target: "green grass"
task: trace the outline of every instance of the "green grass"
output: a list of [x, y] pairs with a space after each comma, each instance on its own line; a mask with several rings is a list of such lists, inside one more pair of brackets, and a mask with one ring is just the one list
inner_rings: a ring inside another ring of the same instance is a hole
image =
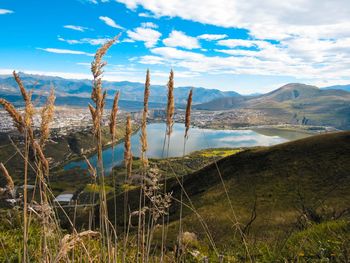
[[[322, 228], [322, 224], [331, 225], [333, 216], [339, 214], [349, 208], [350, 200], [350, 132], [342, 132], [311, 137], [301, 140], [270, 147], [264, 147], [246, 150], [218, 160], [217, 165], [222, 175], [235, 213], [243, 229], [249, 221], [256, 200], [256, 218], [247, 232], [247, 238], [254, 257], [280, 254], [286, 244], [293, 244], [293, 235], [311, 227], [300, 220], [302, 205], [320, 218], [311, 224], [315, 229]], [[245, 249], [234, 225], [235, 221], [215, 164], [210, 165], [184, 177], [184, 186], [198, 212], [204, 219], [216, 244], [222, 253], [230, 255], [238, 260], [243, 260], [245, 256]], [[184, 230], [195, 233], [198, 237], [201, 246], [210, 248], [205, 232], [196, 215], [190, 209], [185, 209], [183, 222]], [[178, 231], [179, 205], [175, 200], [170, 210], [169, 241], [169, 247], [173, 247]], [[181, 189], [174, 177], [167, 180], [167, 192], [173, 192], [174, 198], [179, 199]], [[138, 189], [129, 192], [129, 203], [131, 211], [137, 210]], [[349, 213], [344, 213], [340, 220], [349, 220]], [[121, 208], [117, 213], [120, 221], [124, 215]], [[261, 244], [265, 244], [269, 251], [264, 253]], [[155, 234], [156, 239], [161, 237], [159, 232]], [[316, 237], [311, 243], [316, 246]], [[349, 233], [349, 229], [345, 227], [345, 232]], [[120, 194], [118, 200], [124, 199]], [[342, 240], [346, 241], [344, 236]]]

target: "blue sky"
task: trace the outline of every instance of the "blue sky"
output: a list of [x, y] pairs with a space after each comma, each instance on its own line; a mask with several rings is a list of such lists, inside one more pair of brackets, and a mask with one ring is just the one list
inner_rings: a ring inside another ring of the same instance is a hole
[[51, 1], [37, 0], [1, 0], [0, 7], [1, 38], [0, 45], [0, 75], [14, 70], [47, 75], [55, 75], [70, 78], [90, 78], [89, 64], [96, 49], [107, 39], [121, 33], [120, 41], [108, 52], [105, 80], [114, 80], [143, 81], [146, 68], [150, 68], [153, 84], [165, 84], [170, 68], [174, 68], [176, 86], [200, 86], [225, 90], [234, 90], [244, 94], [269, 91], [289, 82], [300, 82], [322, 86], [350, 83], [350, 2], [343, 0], [324, 1], [308, 0], [292, 0], [285, 2], [270, 0], [261, 1], [257, 0], [246, 1], [232, 0], [116, 0], [55, 0]]

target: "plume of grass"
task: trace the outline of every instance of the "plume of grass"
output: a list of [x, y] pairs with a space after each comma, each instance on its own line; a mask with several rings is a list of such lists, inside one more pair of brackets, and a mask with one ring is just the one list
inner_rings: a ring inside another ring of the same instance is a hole
[[15, 185], [12, 178], [3, 163], [0, 163], [0, 170], [6, 180], [6, 188], [7, 190], [14, 199], [15, 196]]
[[[131, 119], [130, 115], [128, 115], [126, 121], [125, 131], [124, 144], [124, 162], [126, 170], [125, 179], [125, 184], [130, 177], [131, 177], [132, 169], [132, 159], [131, 144], [131, 140], [132, 128]], [[125, 262], [126, 258], [127, 246], [129, 230], [130, 222], [127, 225], [128, 201], [128, 190], [124, 191], [124, 232], [123, 253], [123, 262]], [[130, 221], [130, 216], [129, 219]]]
[[115, 94], [112, 108], [109, 121], [109, 127], [110, 133], [112, 137], [112, 143], [114, 142], [116, 135], [116, 121], [118, 110], [119, 92], [118, 90]]
[[[162, 155], [164, 156], [164, 155], [166, 140], [167, 138], [167, 150], [166, 157], [168, 157], [170, 144], [170, 138], [172, 133], [174, 122], [175, 105], [174, 96], [174, 73], [172, 69], [171, 70], [169, 75], [169, 79], [167, 85], [168, 90], [167, 97], [166, 119], [166, 131], [164, 139]], [[165, 225], [165, 218], [163, 214], [162, 221], [162, 233], [161, 254], [161, 261], [163, 261], [164, 257], [165, 250], [165, 246], [167, 235], [167, 228]], [[164, 182], [164, 196], [166, 193], [166, 179]], [[169, 217], [167, 214], [167, 221], [169, 221]]]
[[[13, 75], [22, 95], [25, 105], [25, 110], [23, 115], [19, 114], [13, 105], [4, 99], [0, 99], [0, 103], [10, 115], [16, 127], [20, 133], [24, 134], [25, 138], [25, 152], [23, 157], [25, 162], [24, 173], [24, 205], [23, 212], [24, 216], [23, 241], [23, 262], [27, 262], [28, 258], [27, 251], [28, 229], [28, 223], [27, 212], [28, 208], [27, 199], [28, 161], [29, 163], [29, 146], [31, 146], [34, 152], [34, 156], [37, 164], [36, 174], [39, 181], [39, 189], [42, 207], [49, 207], [47, 195], [47, 185], [44, 177], [49, 175], [49, 164], [43, 152], [41, 145], [34, 139], [33, 122], [34, 107], [31, 100], [32, 94], [26, 90], [21, 79], [14, 70]], [[44, 260], [48, 259], [47, 235], [48, 225], [50, 221], [50, 215], [43, 213], [42, 217], [43, 221], [42, 228], [43, 226], [42, 250]], [[43, 136], [48, 136], [49, 130], [49, 125], [50, 121], [45, 124], [42, 123], [42, 132], [47, 134]], [[53, 108], [47, 111], [52, 114]], [[53, 106], [53, 96], [51, 96], [52, 104]], [[49, 118], [45, 120], [50, 120]]]
[[[103, 69], [106, 64], [107, 63], [102, 61], [103, 57], [107, 52], [110, 47], [116, 42], [119, 36], [116, 37], [108, 41], [98, 49], [91, 64], [91, 70], [93, 77], [93, 85], [92, 89], [91, 98], [95, 105], [96, 106], [89, 105], [90, 110], [93, 122], [93, 130], [96, 140], [97, 151], [98, 161], [98, 173], [101, 184], [100, 191], [100, 226], [102, 237], [101, 239], [102, 243], [102, 247], [107, 243], [107, 255], [110, 262], [110, 256], [112, 253], [111, 249], [111, 245], [109, 237], [109, 225], [107, 205], [104, 174], [103, 168], [102, 151], [102, 136], [101, 129], [103, 112], [107, 93], [102, 90], [102, 79]], [[104, 252], [102, 249], [102, 259], [104, 256]]]
[[[191, 116], [191, 109], [192, 101], [193, 89], [191, 89], [188, 96], [186, 109], [185, 118], [185, 129], [184, 140], [183, 157], [185, 156], [186, 150], [186, 142], [188, 138], [188, 132], [190, 128]], [[181, 254], [183, 250], [182, 243], [182, 239], [183, 233], [182, 224], [183, 204], [183, 189], [181, 188], [180, 200], [180, 204], [179, 223], [179, 239], [178, 241], [179, 245], [180, 257], [181, 259]], [[181, 178], [181, 185], [183, 185], [183, 175]]]
[[185, 140], [188, 138], [188, 132], [190, 128], [191, 116], [191, 109], [192, 101], [193, 89], [191, 89], [188, 96], [186, 109], [185, 120], [185, 136], [184, 134]]
[[148, 166], [148, 160], [146, 154], [147, 148], [148, 150], [147, 135], [147, 124], [148, 108], [148, 104], [150, 92], [150, 74], [149, 70], [147, 70], [146, 77], [144, 93], [144, 107], [142, 116], [141, 131], [140, 142], [141, 140], [141, 161], [144, 167], [144, 168]]
[[172, 132], [174, 121], [173, 119], [175, 110], [174, 97], [174, 74], [173, 70], [170, 71], [169, 80], [167, 86], [168, 90], [167, 99], [167, 108], [166, 117], [167, 131], [167, 135], [170, 136]]
[[25, 129], [25, 123], [22, 117], [22, 116], [15, 108], [11, 103], [6, 100], [2, 98], [0, 98], [0, 103], [8, 113], [12, 119], [15, 126], [21, 134], [22, 133], [23, 133]]
[[124, 161], [127, 172], [126, 173], [127, 178], [130, 178], [132, 170], [131, 171], [132, 165], [132, 161], [131, 142], [131, 138], [132, 130], [131, 119], [130, 115], [127, 116], [125, 132], [124, 145]]
[[32, 95], [31, 92], [27, 92], [18, 74], [14, 71], [13, 70], [13, 75], [18, 86], [21, 92], [23, 99], [25, 103], [25, 111], [24, 120], [27, 127], [31, 126], [33, 121], [32, 120], [34, 113], [34, 108], [31, 99]]
[[148, 148], [147, 135], [147, 124], [148, 108], [148, 104], [150, 93], [150, 72], [147, 68], [146, 76], [144, 92], [144, 106], [142, 115], [140, 140], [141, 146], [141, 162], [143, 167], [140, 191], [139, 198], [138, 224], [138, 241], [137, 245], [138, 249], [137, 258], [137, 262], [140, 252], [141, 248], [141, 262], [144, 262], [145, 254], [145, 237], [144, 235], [145, 231], [144, 227], [145, 227], [145, 216], [142, 212], [142, 207], [145, 203], [143, 195], [144, 178], [146, 170], [149, 165], [148, 159], [146, 153]]
[[87, 158], [84, 154], [84, 158], [87, 164], [89, 173], [92, 179], [95, 180], [97, 177], [97, 172], [95, 168], [94, 168], [89, 160], [88, 158], [87, 160]]
[[50, 125], [53, 120], [54, 112], [54, 107], [55, 97], [54, 90], [55, 89], [51, 88], [49, 96], [46, 103], [42, 109], [41, 112], [41, 123], [40, 132], [41, 130], [40, 145], [43, 147], [45, 143], [49, 137], [50, 133]]
[[49, 172], [49, 163], [45, 156], [43, 152], [43, 150], [39, 143], [38, 144], [35, 140], [33, 143], [33, 148], [35, 151], [35, 153], [39, 161], [39, 164], [42, 166], [43, 170], [43, 174], [44, 176], [48, 176]]
[[[58, 253], [53, 262], [59, 262], [64, 259], [65, 261], [68, 260], [68, 253], [78, 245], [83, 243], [83, 238], [91, 237], [95, 237], [99, 236], [99, 233], [94, 231], [89, 230], [74, 234], [67, 234], [61, 239]], [[88, 261], [91, 262], [91, 259]], [[82, 247], [85, 248], [85, 246]]]

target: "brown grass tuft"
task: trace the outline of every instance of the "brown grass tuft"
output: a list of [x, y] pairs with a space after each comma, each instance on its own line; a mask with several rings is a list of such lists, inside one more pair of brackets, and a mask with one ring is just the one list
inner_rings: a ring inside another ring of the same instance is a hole
[[174, 122], [173, 119], [175, 110], [174, 97], [174, 74], [172, 69], [169, 76], [169, 80], [167, 85], [168, 89], [167, 104], [167, 116], [166, 120], [167, 128], [167, 135], [170, 136], [172, 132]]
[[52, 122], [54, 114], [54, 106], [55, 98], [54, 89], [52, 88], [51, 87], [50, 94], [45, 105], [42, 109], [41, 114], [41, 119], [42, 117], [40, 131], [41, 131], [40, 144], [43, 147], [45, 143], [49, 137], [50, 133], [50, 123]]
[[183, 137], [187, 138], [188, 136], [188, 132], [190, 127], [191, 115], [191, 111], [192, 99], [193, 89], [191, 89], [188, 96], [187, 103], [185, 119], [185, 136]]
[[84, 158], [88, 166], [88, 170], [90, 175], [92, 178], [93, 179], [95, 180], [97, 177], [97, 172], [95, 168], [93, 167], [88, 158], [84, 155]]
[[1, 164], [0, 162], [0, 170], [4, 177], [5, 177], [6, 181], [6, 187], [7, 189], [11, 194], [15, 192], [14, 191], [15, 186], [13, 180], [8, 171], [2, 162]]
[[149, 70], [147, 70], [146, 77], [144, 95], [144, 108], [142, 117], [141, 132], [141, 139], [140, 137], [141, 143], [141, 160], [144, 167], [148, 167], [148, 160], [146, 154], [147, 148], [148, 150], [147, 133], [147, 124], [148, 108], [148, 104], [150, 92], [150, 74]]
[[36, 155], [38, 158], [39, 162], [42, 166], [43, 170], [43, 174], [46, 176], [48, 176], [49, 172], [49, 163], [44, 154], [41, 146], [35, 141], [33, 141], [32, 145], [34, 150], [35, 150]]
[[25, 108], [24, 121], [26, 125], [26, 127], [30, 127], [31, 126], [33, 122], [32, 120], [34, 113], [34, 108], [31, 100], [32, 96], [31, 92], [27, 92], [18, 74], [14, 71], [13, 70], [13, 75], [17, 84], [20, 89], [23, 99], [25, 103]]
[[80, 244], [83, 244], [83, 238], [91, 237], [95, 237], [99, 236], [99, 233], [94, 231], [88, 230], [75, 234], [67, 234], [61, 239], [60, 244], [59, 251], [54, 261], [55, 262], [59, 262], [64, 259], [68, 260], [69, 261], [67, 257], [69, 252]]
[[21, 115], [15, 108], [11, 103], [4, 99], [0, 98], [0, 103], [8, 113], [11, 117], [14, 123], [14, 124], [20, 133], [23, 133], [25, 129], [25, 124], [22, 116]]
[[127, 170], [127, 177], [130, 177], [131, 175], [132, 169], [132, 161], [131, 142], [131, 138], [132, 130], [131, 119], [130, 115], [128, 116], [127, 117], [125, 134], [124, 147], [124, 158], [125, 166]]
[[102, 80], [103, 68], [106, 64], [106, 62], [102, 62], [103, 57], [111, 46], [116, 42], [119, 36], [118, 36], [108, 41], [100, 48], [98, 50], [95, 55], [94, 60], [91, 64], [91, 71], [93, 75], [93, 87], [91, 95], [91, 98], [95, 104], [95, 107], [89, 104], [89, 108], [92, 116], [93, 122], [93, 130], [96, 138], [98, 142], [97, 144], [98, 150], [98, 160], [101, 160], [102, 156], [101, 133], [101, 124], [104, 106], [105, 106], [105, 101], [107, 93], [102, 91]]
[[112, 142], [114, 142], [116, 135], [116, 121], [118, 110], [119, 92], [118, 90], [115, 94], [112, 109], [111, 111], [109, 123], [110, 133], [112, 137]]

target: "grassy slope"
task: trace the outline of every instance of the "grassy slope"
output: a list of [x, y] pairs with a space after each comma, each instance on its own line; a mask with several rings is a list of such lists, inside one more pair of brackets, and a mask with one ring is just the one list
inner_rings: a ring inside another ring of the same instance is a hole
[[[278, 245], [287, 238], [288, 234], [296, 230], [299, 213], [301, 197], [305, 206], [316, 209], [320, 214], [322, 208], [322, 214], [327, 215], [350, 207], [350, 132], [341, 132], [316, 136], [267, 148], [261, 148], [249, 150], [221, 159], [217, 164], [222, 175], [239, 222], [244, 226], [249, 220], [254, 202], [256, 197], [256, 209], [257, 217], [250, 230], [251, 240]], [[184, 185], [196, 207], [207, 223], [216, 242], [224, 249], [232, 248], [234, 244], [234, 229], [232, 221], [232, 213], [220, 180], [215, 163], [202, 169], [184, 177]], [[201, 239], [205, 239], [205, 234], [196, 216], [187, 209], [185, 212], [184, 229], [196, 233]], [[175, 202], [171, 208], [169, 235], [171, 240], [176, 240], [178, 212], [179, 205]], [[179, 198], [180, 188], [175, 179], [169, 179], [167, 183], [168, 191], [172, 191], [175, 197]], [[134, 190], [129, 193], [129, 202], [132, 211], [137, 209], [138, 190]], [[123, 212], [121, 207], [117, 214], [122, 217]], [[122, 194], [117, 199], [122, 200]]]

